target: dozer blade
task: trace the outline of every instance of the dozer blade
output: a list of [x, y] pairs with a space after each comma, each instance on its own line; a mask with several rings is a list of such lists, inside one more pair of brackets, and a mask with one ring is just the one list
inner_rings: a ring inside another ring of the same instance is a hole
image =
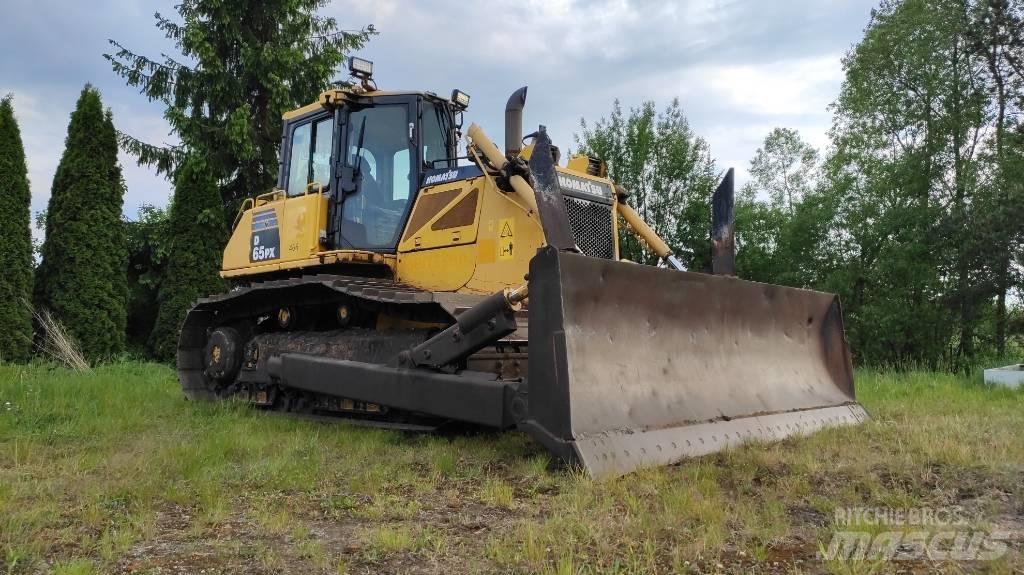
[[540, 250], [530, 265], [529, 387], [528, 416], [520, 426], [561, 457], [579, 463], [594, 477], [617, 476], [641, 467], [666, 464], [715, 451], [749, 440], [770, 440], [814, 431], [823, 427], [863, 422], [868, 416], [855, 399], [851, 363], [837, 295], [746, 281], [730, 277], [675, 271], [560, 252], [550, 247]]

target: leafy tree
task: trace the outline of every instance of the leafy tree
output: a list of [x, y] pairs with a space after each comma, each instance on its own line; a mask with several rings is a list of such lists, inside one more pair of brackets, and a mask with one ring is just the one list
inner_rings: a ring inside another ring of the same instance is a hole
[[127, 285], [125, 232], [121, 219], [124, 189], [117, 158], [118, 148], [116, 132], [110, 112], [104, 112], [99, 92], [87, 85], [82, 91], [69, 125], [64, 152], [55, 174], [46, 216], [46, 236], [42, 248], [42, 259], [35, 278], [35, 300], [38, 307], [49, 309], [80, 345], [85, 356], [92, 360], [104, 359], [123, 351], [125, 338]]
[[170, 231], [168, 210], [147, 205], [140, 207], [136, 220], [126, 221], [128, 249], [128, 277], [129, 295], [127, 313], [127, 336], [129, 345], [141, 350], [147, 349], [149, 337], [155, 325], [158, 312], [157, 298], [166, 267], [170, 241]]
[[14, 115], [11, 96], [0, 99], [0, 229], [4, 230], [3, 240], [0, 244], [0, 295], [0, 361], [24, 361], [28, 359], [32, 334], [32, 320], [29, 305], [32, 289], [32, 245], [30, 229], [30, 203], [31, 199], [24, 151], [19, 128]]
[[[1024, 110], [1024, 2], [1004, 0], [982, 0], [975, 5], [970, 33], [974, 49], [984, 62], [992, 95], [994, 134], [987, 146], [987, 160], [990, 166], [985, 183], [989, 188], [989, 204], [984, 208], [989, 216], [985, 226], [978, 226], [988, 245], [996, 298], [993, 337], [997, 355], [1006, 355], [1008, 317], [1007, 296], [1012, 288], [1021, 283], [1020, 275], [1014, 265], [1013, 256], [1024, 249], [1024, 136], [1024, 123], [1019, 120]], [[1015, 127], [1023, 131], [1015, 133]]]
[[819, 279], [819, 271], [827, 265], [821, 260], [829, 252], [821, 250], [833, 216], [832, 204], [827, 196], [816, 191], [819, 170], [818, 151], [801, 139], [796, 129], [776, 128], [766, 136], [763, 146], [757, 150], [750, 167], [751, 180], [741, 189], [736, 205], [737, 265], [739, 276], [752, 280], [811, 288]]
[[115, 52], [105, 55], [116, 73], [151, 100], [161, 101], [166, 107], [164, 115], [182, 145], [175, 147], [163, 147], [145, 143], [121, 133], [121, 144], [144, 164], [156, 166], [160, 173], [171, 175], [186, 152], [196, 152], [207, 159], [208, 169], [220, 187], [224, 204], [231, 204], [243, 197], [268, 190], [275, 184], [282, 112], [310, 103], [326, 88], [347, 51], [360, 48], [376, 30], [371, 26], [355, 31], [340, 30], [335, 20], [315, 14], [329, 0], [182, 0], [177, 7], [180, 23], [156, 13], [157, 27], [183, 54], [179, 60], [166, 55], [159, 61], [135, 53], [111, 39]]
[[175, 193], [171, 208], [169, 221], [170, 243], [166, 273], [160, 285], [158, 301], [159, 311], [150, 341], [151, 352], [159, 359], [168, 360], [174, 358], [180, 326], [189, 307], [198, 298], [223, 290], [225, 286], [219, 275], [222, 254], [221, 250], [227, 234], [218, 190], [205, 158], [193, 154], [180, 164], [175, 182]]
[[[710, 268], [710, 197], [719, 178], [706, 140], [694, 134], [676, 98], [661, 114], [657, 113], [653, 102], [645, 102], [638, 108], [631, 108], [627, 117], [617, 99], [609, 117], [600, 119], [591, 126], [583, 119], [580, 124], [581, 133], [576, 135], [576, 142], [581, 151], [601, 158], [608, 163], [611, 178], [631, 192], [630, 203], [646, 221], [668, 244], [689, 269], [702, 270]], [[622, 224], [620, 238], [620, 256], [638, 262], [653, 263], [658, 259]]]
[[762, 147], [758, 149], [751, 163], [750, 172], [751, 181], [746, 185], [750, 193], [763, 193], [770, 199], [773, 207], [785, 209], [792, 215], [796, 204], [815, 187], [819, 166], [817, 149], [801, 139], [799, 133], [795, 130], [784, 128], [775, 128], [765, 139]]
[[935, 363], [944, 357], [951, 363], [973, 357], [978, 303], [987, 297], [978, 258], [980, 246], [972, 229], [978, 222], [978, 143], [984, 133], [986, 96], [979, 62], [970, 48], [968, 6], [959, 0], [884, 0], [874, 13], [863, 40], [843, 59], [846, 76], [835, 110], [833, 137], [835, 153], [826, 172], [834, 193], [838, 194], [847, 264], [838, 274], [837, 288], [845, 292], [855, 350], [870, 361]]

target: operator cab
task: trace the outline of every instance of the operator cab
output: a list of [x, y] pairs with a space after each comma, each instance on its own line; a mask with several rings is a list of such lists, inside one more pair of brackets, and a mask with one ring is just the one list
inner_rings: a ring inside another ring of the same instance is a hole
[[430, 93], [380, 91], [370, 82], [370, 62], [352, 58], [349, 69], [362, 83], [362, 88], [341, 90], [343, 97], [332, 106], [319, 105], [309, 106], [287, 116], [284, 129], [278, 185], [289, 197], [321, 192], [329, 197], [329, 214], [324, 245], [329, 249], [350, 249], [389, 253], [394, 252], [426, 170], [456, 167], [461, 113], [468, 103], [468, 97], [457, 90], [449, 101]]

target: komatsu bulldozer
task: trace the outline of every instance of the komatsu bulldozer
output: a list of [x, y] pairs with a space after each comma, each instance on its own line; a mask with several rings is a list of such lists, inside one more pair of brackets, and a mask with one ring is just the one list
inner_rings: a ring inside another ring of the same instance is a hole
[[[511, 95], [506, 110], [504, 153], [473, 123], [466, 132], [466, 156], [457, 155], [469, 96], [456, 89], [448, 99], [429, 92], [379, 91], [371, 76], [373, 64], [353, 57], [349, 66], [356, 83], [323, 92], [315, 103], [285, 114], [277, 188], [243, 202], [223, 255], [222, 276], [233, 282], [233, 290], [198, 301], [184, 320], [176, 357], [183, 394], [190, 400], [239, 399], [269, 409], [348, 418], [363, 424], [427, 431], [456, 423], [525, 431], [556, 456], [596, 477], [618, 476], [640, 467], [668, 464], [752, 440], [765, 441], [863, 421], [868, 416], [855, 399], [851, 362], [836, 295], [742, 280], [733, 276], [732, 173], [714, 194], [711, 226], [714, 273], [687, 272], [670, 249], [627, 203], [628, 191], [609, 179], [604, 160], [576, 154], [563, 165], [544, 128], [522, 138], [523, 87]], [[660, 260], [658, 267], [620, 260], [619, 232], [636, 234]]]

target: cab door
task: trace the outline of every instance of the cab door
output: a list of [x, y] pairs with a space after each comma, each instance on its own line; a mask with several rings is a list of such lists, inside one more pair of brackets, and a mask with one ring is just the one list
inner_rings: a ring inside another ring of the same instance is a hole
[[[283, 175], [284, 186], [287, 196], [284, 201], [276, 205], [279, 239], [278, 251], [282, 262], [299, 259], [305, 259], [322, 250], [326, 234], [327, 214], [332, 178], [332, 156], [337, 125], [334, 113], [315, 114], [290, 125], [286, 135], [287, 147], [286, 171]], [[264, 251], [264, 256], [273, 253], [268, 246]]]
[[392, 104], [383, 99], [365, 107], [352, 106], [345, 114], [344, 144], [339, 151], [344, 166], [341, 171], [344, 175], [339, 183], [341, 200], [339, 225], [334, 247], [342, 249], [356, 249], [387, 253], [394, 253], [409, 210], [415, 197], [419, 159], [414, 152], [415, 124], [410, 102], [397, 101]]

